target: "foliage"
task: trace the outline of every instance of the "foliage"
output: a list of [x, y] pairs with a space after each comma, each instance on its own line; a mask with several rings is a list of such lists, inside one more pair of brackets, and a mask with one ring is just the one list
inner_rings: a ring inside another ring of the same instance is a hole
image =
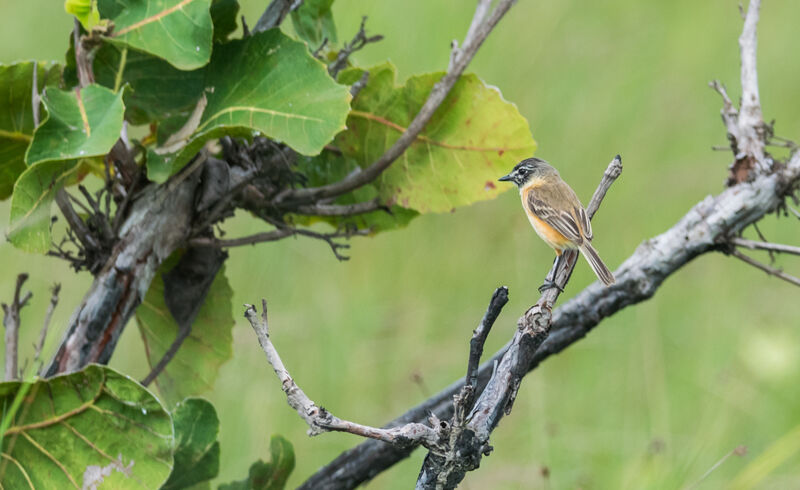
[[[56, 195], [93, 173], [105, 179], [127, 177], [136, 192], [166, 184], [201, 152], [225, 159], [220, 140], [229, 145], [267, 140], [275, 147], [289, 150], [286, 164], [292, 186], [326, 186], [371, 165], [406, 129], [442, 73], [417, 74], [398, 87], [394, 67], [387, 63], [369, 69], [369, 83], [353, 97], [350, 90], [365, 71], [355, 66], [334, 79], [324, 61], [335, 59], [337, 38], [331, 0], [309, 0], [291, 14], [294, 38], [277, 28], [237, 37], [238, 0], [65, 0], [64, 9], [79, 21], [75, 38], [71, 23], [65, 23], [66, 63], [20, 62], [0, 69], [0, 199], [11, 198], [8, 240], [27, 252], [49, 253], [55, 241], [51, 208]], [[176, 409], [170, 415], [152, 394], [132, 380], [107, 368], [93, 365], [77, 373], [44, 381], [2, 384], [6, 405], [17, 408], [5, 413], [4, 451], [8, 456], [0, 470], [5, 488], [33, 482], [45, 486], [78, 485], [92, 478], [123, 488], [135, 481], [144, 487], [180, 488], [207, 483], [219, 472], [218, 420], [213, 406], [204, 400], [185, 398], [212, 389], [221, 365], [232, 356], [231, 289], [223, 273], [216, 276], [192, 324], [191, 333], [155, 382], [164, 404]], [[473, 74], [464, 76], [399, 162], [375, 181], [332, 199], [331, 205], [347, 205], [375, 201], [379, 208], [351, 216], [285, 210], [259, 217], [275, 226], [300, 226], [322, 221], [337, 229], [371, 234], [403, 227], [422, 213], [444, 212], [498, 195], [493, 179], [536, 148], [527, 124], [515, 107]], [[164, 356], [179, 330], [165, 299], [164, 276], [175, 261], [167, 261], [155, 275], [136, 313], [150, 369]], [[294, 465], [292, 446], [278, 435], [271, 440], [271, 463], [255, 462], [246, 480], [229, 484], [226, 488], [283, 488]], [[106, 202], [108, 217], [125, 208], [127, 195], [119, 194]], [[129, 149], [134, 170], [116, 162], [113, 147]], [[81, 86], [76, 75], [80, 69], [91, 74], [94, 82]], [[105, 230], [113, 243], [123, 219]], [[313, 51], [327, 40], [325, 60]], [[86, 59], [76, 59], [76, 53], [90, 53]], [[97, 225], [83, 212], [87, 225]]]
[[172, 419], [175, 437], [174, 467], [166, 483], [162, 486], [162, 490], [175, 490], [189, 487], [216, 477], [219, 470], [219, 459], [220, 447], [217, 438], [219, 427], [219, 421], [215, 410], [212, 404], [206, 400], [198, 398], [187, 398], [176, 407], [172, 413]]
[[135, 381], [107, 367], [92, 365], [80, 372], [31, 383], [9, 382], [0, 384], [0, 395], [4, 406], [9, 406], [20, 391], [28, 391], [17, 411], [4, 412], [2, 449], [4, 457], [0, 465], [0, 480], [4, 488], [87, 488], [102, 482], [115, 488], [158, 487], [167, 477], [172, 467], [172, 446], [173, 430], [169, 415], [157, 399]]
[[287, 480], [295, 466], [295, 458], [291, 443], [280, 436], [272, 436], [270, 443], [271, 462], [266, 463], [260, 460], [254, 463], [250, 468], [247, 479], [219, 486], [219, 490], [280, 490], [284, 488]]

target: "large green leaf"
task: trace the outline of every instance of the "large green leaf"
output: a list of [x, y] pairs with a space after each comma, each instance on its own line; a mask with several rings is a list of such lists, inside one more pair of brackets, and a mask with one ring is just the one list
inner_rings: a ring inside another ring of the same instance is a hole
[[26, 156], [26, 161], [29, 166], [46, 161], [60, 161], [104, 155], [109, 151], [119, 138], [123, 123], [124, 109], [121, 91], [117, 93], [94, 83], [76, 91], [64, 91], [51, 87], [45, 89], [43, 100], [49, 116], [36, 130]]
[[292, 40], [275, 28], [240, 40], [235, 40], [216, 47], [210, 64], [206, 69], [207, 105], [195, 133], [181, 150], [170, 153], [148, 152], [148, 175], [170, 175], [187, 163], [206, 141], [226, 135], [250, 137], [257, 133], [284, 142], [302, 154], [317, 155], [344, 126], [349, 108], [350, 94], [346, 87], [338, 84], [329, 77], [323, 64], [311, 56], [304, 44]]
[[205, 82], [205, 73], [203, 69], [188, 71], [179, 70], [160, 58], [143, 52], [127, 49], [110, 44], [104, 44], [96, 53], [93, 68], [97, 83], [112, 89], [128, 84], [131, 89], [124, 91], [125, 119], [135, 125], [146, 124], [190, 111], [202, 94]]
[[211, 54], [213, 31], [211, 16], [209, 11], [211, 0], [99, 0], [98, 7], [102, 18], [113, 20], [114, 29], [109, 40], [114, 43], [150, 53], [164, 59], [177, 68], [187, 70], [198, 68], [208, 63]]
[[[476, 76], [470, 74], [461, 77], [415, 142], [377, 181], [381, 197], [389, 204], [396, 204], [422, 212], [443, 212], [478, 201], [495, 197], [507, 187], [498, 188], [495, 182], [519, 161], [532, 155], [536, 147], [527, 122], [514, 105], [504, 100], [497, 89], [486, 85]], [[353, 110], [347, 120], [348, 129], [337, 136], [335, 144], [348, 156], [356, 159], [362, 167], [370, 164], [382, 155], [408, 127], [442, 73], [413, 76], [402, 86], [395, 86], [396, 69], [389, 63], [369, 69], [369, 81], [353, 102]]]
[[271, 460], [268, 464], [260, 460], [251, 465], [247, 479], [219, 486], [219, 490], [281, 490], [285, 487], [287, 480], [294, 468], [295, 459], [291, 443], [280, 436], [276, 435], [271, 438], [270, 444]]
[[299, 37], [309, 43], [309, 45], [313, 50], [320, 46], [324, 39], [327, 39], [329, 43], [334, 44], [337, 42], [337, 36], [336, 29], [331, 8], [334, 0], [304, 0], [300, 6], [291, 13], [292, 22], [295, 30]]
[[13, 245], [28, 252], [45, 253], [50, 249], [51, 243], [50, 220], [50, 210], [56, 191], [79, 180], [82, 176], [81, 165], [76, 161], [65, 162], [61, 161], [45, 161], [28, 168], [19, 178], [15, 184], [11, 204], [9, 224], [8, 239]]
[[[294, 221], [300, 224], [310, 224], [317, 221], [326, 222], [337, 228], [355, 227], [362, 230], [367, 229], [374, 233], [404, 227], [415, 217], [419, 215], [417, 211], [394, 204], [383, 209], [363, 214], [351, 216], [294, 216]], [[299, 157], [297, 163], [299, 172], [306, 176], [308, 187], [316, 187], [340, 180], [359, 167], [355, 160], [337, 153], [325, 150], [319, 156], [309, 157]], [[334, 204], [345, 205], [369, 201], [380, 197], [377, 185], [369, 184], [337, 198]]]
[[99, 488], [127, 489], [156, 488], [166, 480], [172, 468], [173, 429], [170, 417], [155, 397], [135, 381], [105, 366], [91, 365], [80, 372], [37, 381], [30, 387], [28, 383], [8, 382], [0, 384], [0, 396], [4, 407], [9, 407], [20, 389], [30, 390], [2, 436], [2, 460], [0, 464], [0, 482], [5, 489], [64, 488]]
[[[231, 301], [232, 293], [223, 269], [217, 274], [193, 323], [191, 332], [173, 358], [155, 381], [162, 396], [168, 403], [174, 404], [188, 396], [199, 394], [212, 388], [221, 365], [232, 356], [232, 328], [234, 324]], [[164, 284], [163, 275], [170, 264], [165, 264], [154, 279], [142, 303], [136, 311], [136, 318], [145, 346], [148, 363], [151, 367], [157, 364], [175, 339], [178, 332], [178, 326], [166, 305], [164, 297]]]
[[[0, 201], [10, 196], [15, 181], [26, 168], [24, 157], [34, 131], [32, 104], [33, 72], [34, 62], [29, 61], [8, 65], [0, 64]], [[62, 66], [52, 63], [38, 63], [37, 75], [39, 92], [46, 86], [58, 85]], [[41, 117], [45, 117], [46, 113], [42, 110]]]
[[176, 406], [172, 416], [176, 444], [172, 474], [163, 486], [161, 490], [175, 490], [190, 487], [195, 484], [209, 480], [217, 476], [219, 468], [220, 447], [217, 438], [219, 427], [219, 420], [212, 404], [206, 400], [198, 398], [188, 398]]

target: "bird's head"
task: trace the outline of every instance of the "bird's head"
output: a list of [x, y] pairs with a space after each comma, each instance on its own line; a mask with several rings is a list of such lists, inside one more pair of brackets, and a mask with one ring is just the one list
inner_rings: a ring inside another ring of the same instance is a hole
[[544, 160], [537, 158], [529, 158], [518, 163], [510, 173], [497, 180], [502, 181], [507, 181], [514, 182], [517, 186], [522, 187], [531, 180], [537, 178], [542, 178], [551, 174], [557, 174], [556, 170]]

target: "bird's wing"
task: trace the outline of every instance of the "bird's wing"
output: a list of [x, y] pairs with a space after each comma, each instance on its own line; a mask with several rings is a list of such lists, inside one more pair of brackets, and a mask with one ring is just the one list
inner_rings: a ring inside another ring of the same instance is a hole
[[[592, 234], [588, 216], [574, 193], [567, 184], [552, 186], [538, 187], [530, 191], [527, 196], [527, 204], [530, 211], [540, 219], [551, 226], [569, 240], [577, 244], [581, 243], [584, 239], [591, 240]], [[552, 206], [552, 202], [569, 203], [572, 208], [571, 211], [556, 209]]]

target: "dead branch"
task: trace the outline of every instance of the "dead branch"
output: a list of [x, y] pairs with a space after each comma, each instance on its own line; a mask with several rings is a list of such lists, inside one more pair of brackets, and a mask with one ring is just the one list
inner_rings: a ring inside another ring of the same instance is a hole
[[369, 201], [346, 205], [320, 204], [298, 206], [294, 211], [296, 214], [319, 216], [350, 216], [368, 213], [374, 211], [381, 209], [388, 210], [386, 207], [381, 205], [377, 199], [374, 199]]
[[289, 14], [300, 6], [303, 0], [272, 0], [257, 22], [251, 32], [256, 33], [268, 30], [279, 26]]
[[493, 11], [489, 12], [490, 0], [480, 0], [467, 35], [461, 47], [454, 43], [451, 53], [451, 62], [447, 72], [431, 91], [427, 99], [406, 130], [386, 152], [368, 167], [361, 172], [350, 174], [340, 181], [319, 187], [298, 189], [282, 194], [280, 200], [275, 199], [275, 204], [288, 203], [305, 204], [341, 195], [358, 188], [374, 180], [396, 160], [416, 139], [452, 88], [488, 35], [494, 27], [515, 2], [515, 0], [500, 0]]
[[28, 302], [32, 296], [32, 292], [28, 291], [25, 295], [21, 295], [21, 290], [25, 282], [28, 278], [28, 274], [22, 273], [17, 276], [13, 299], [10, 305], [3, 303], [1, 304], [4, 313], [3, 324], [5, 328], [5, 381], [14, 381], [19, 379], [18, 360], [18, 336], [20, 324], [20, 311]]
[[[352, 40], [344, 45], [342, 49], [338, 52], [336, 59], [328, 65], [328, 73], [335, 79], [340, 71], [347, 67], [349, 57], [355, 52], [364, 48], [367, 44], [382, 41], [383, 35], [366, 36], [365, 26], [367, 17], [363, 15], [359, 30]], [[325, 43], [319, 49], [321, 50]]]
[[51, 298], [45, 316], [39, 339], [35, 346], [35, 350], [32, 364], [36, 370], [37, 375], [41, 375], [41, 354], [47, 335], [52, 316], [58, 303], [61, 286], [59, 283], [56, 283], [51, 290]]
[[738, 112], [734, 107], [724, 88], [717, 80], [710, 84], [723, 98], [722, 118], [727, 130], [728, 137], [735, 160], [730, 167], [729, 185], [752, 179], [751, 170], [761, 173], [768, 173], [772, 168], [772, 159], [764, 149], [772, 129], [764, 122], [759, 97], [756, 57], [757, 37], [757, 26], [759, 18], [760, 0], [751, 0], [745, 17], [743, 29], [739, 39], [741, 66], [742, 102]]
[[258, 316], [255, 306], [246, 304], [245, 316], [256, 333], [260, 344], [281, 385], [282, 389], [286, 395], [288, 403], [309, 426], [308, 433], [312, 437], [329, 431], [345, 432], [385, 442], [407, 446], [421, 444], [431, 447], [439, 438], [439, 432], [446, 428], [433, 419], [431, 426], [420, 423], [412, 423], [389, 429], [374, 428], [341, 419], [314, 403], [295, 382], [284, 365], [269, 336], [266, 300], [262, 300], [262, 316]]
[[775, 252], [792, 254], [796, 255], [800, 255], [800, 247], [788, 245], [772, 243], [770, 242], [760, 242], [746, 239], [739, 237], [735, 237], [730, 240], [732, 244], [754, 250], [763, 250]]
[[752, 266], [753, 266], [765, 272], [770, 275], [777, 277], [797, 286], [800, 286], [800, 279], [785, 273], [778, 269], [762, 263], [746, 255], [735, 249], [733, 249], [728, 252], [733, 256]]

